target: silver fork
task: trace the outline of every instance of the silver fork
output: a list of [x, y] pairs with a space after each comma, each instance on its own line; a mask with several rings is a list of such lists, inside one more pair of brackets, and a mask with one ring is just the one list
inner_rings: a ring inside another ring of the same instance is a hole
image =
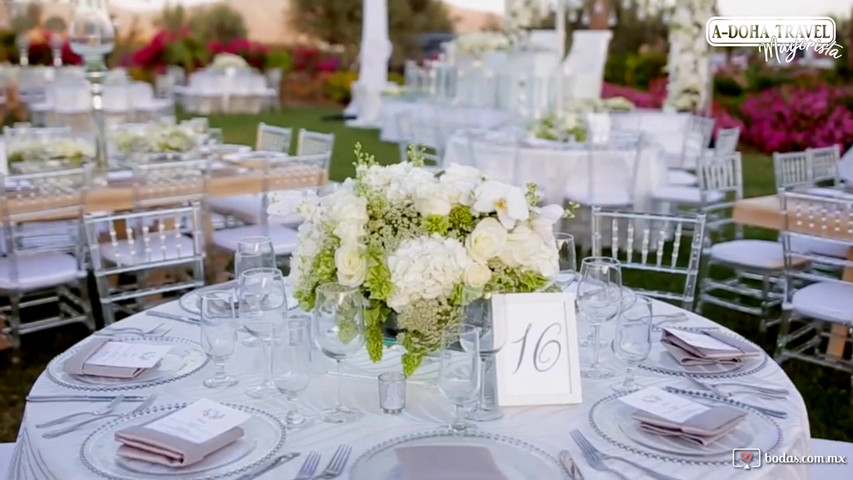
[[140, 327], [109, 327], [101, 330], [97, 333], [109, 334], [116, 333], [127, 333], [131, 332], [141, 334], [143, 335], [152, 334], [162, 327], [166, 323], [161, 323], [156, 326], [147, 330]]
[[349, 445], [339, 445], [336, 450], [324, 471], [320, 474], [312, 478], [311, 480], [322, 480], [335, 478], [341, 475], [351, 453], [352, 449]]
[[781, 392], [777, 390], [761, 390], [757, 389], [749, 390], [744, 390], [724, 391], [717, 387], [725, 384], [721, 383], [716, 385], [704, 382], [698, 379], [688, 375], [688, 378], [697, 385], [721, 397], [726, 398], [730, 397], [736, 393], [741, 393], [752, 394], [765, 399], [784, 399], [787, 395], [787, 391]]
[[651, 477], [660, 480], [679, 480], [672, 477], [666, 476], [632, 461], [618, 457], [605, 454], [596, 449], [579, 430], [576, 429], [571, 432], [572, 437], [581, 450], [583, 455], [588, 462], [595, 470], [602, 471], [608, 471], [615, 474], [623, 480], [628, 480], [628, 478], [620, 472], [611, 468], [604, 464], [604, 460], [618, 460], [634, 467], [642, 471]]
[[41, 424], [36, 425], [36, 428], [43, 428], [57, 425], [76, 417], [85, 415], [102, 416], [111, 413], [124, 399], [124, 395], [115, 396], [117, 397], [104, 407], [88, 412], [78, 412], [63, 416]]
[[311, 479], [319, 464], [320, 454], [315, 451], [311, 451], [308, 455], [302, 465], [297, 475], [293, 480], [307, 480]]
[[131, 411], [125, 414], [108, 414], [94, 417], [55, 431], [44, 433], [42, 438], [55, 438], [64, 435], [73, 431], [92, 422], [108, 418], [114, 418], [126, 416], [130, 416], [145, 410], [153, 404], [157, 396], [156, 394], [151, 394], [148, 398]]

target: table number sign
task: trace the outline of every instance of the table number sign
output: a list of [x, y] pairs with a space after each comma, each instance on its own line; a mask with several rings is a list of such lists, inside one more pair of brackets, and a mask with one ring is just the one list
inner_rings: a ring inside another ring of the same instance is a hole
[[504, 346], [496, 357], [497, 394], [499, 406], [566, 404], [580, 403], [582, 399], [574, 295], [566, 293], [499, 294], [492, 297], [493, 322], [503, 328], [495, 327], [495, 332], [506, 332]]

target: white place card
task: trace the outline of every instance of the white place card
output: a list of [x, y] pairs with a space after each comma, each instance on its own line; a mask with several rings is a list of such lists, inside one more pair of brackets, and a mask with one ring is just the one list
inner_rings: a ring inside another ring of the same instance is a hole
[[497, 394], [499, 406], [573, 404], [582, 402], [577, 329], [576, 324], [574, 295], [567, 293], [498, 294], [492, 297], [492, 311], [496, 335], [500, 332], [506, 336], [503, 348], [496, 356]]
[[146, 425], [146, 428], [178, 437], [194, 443], [201, 444], [238, 426], [248, 420], [251, 416], [246, 413], [208, 399], [202, 399], [172, 414]]
[[111, 341], [106, 343], [96, 350], [90, 357], [86, 359], [85, 363], [91, 365], [145, 369], [154, 367], [171, 349], [172, 345], [163, 345], [123, 342], [115, 342]]
[[742, 350], [706, 334], [687, 331], [675, 328], [665, 328], [666, 332], [677, 337], [686, 343], [694, 347], [709, 350], [738, 353]]
[[649, 387], [619, 398], [625, 404], [654, 415], [659, 416], [673, 422], [681, 423], [694, 416], [709, 410], [709, 408], [703, 405], [680, 396], [669, 393], [657, 387]]

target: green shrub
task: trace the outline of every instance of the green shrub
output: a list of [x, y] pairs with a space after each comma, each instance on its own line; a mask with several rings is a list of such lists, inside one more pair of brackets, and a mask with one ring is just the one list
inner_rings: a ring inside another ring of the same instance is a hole
[[743, 94], [744, 90], [742, 86], [734, 79], [728, 76], [722, 75], [717, 75], [714, 79], [714, 94], [715, 98], [720, 96], [733, 97], [737, 97]]
[[351, 99], [351, 84], [358, 80], [358, 73], [353, 71], [339, 71], [328, 75], [325, 80], [324, 85], [324, 97], [338, 103], [348, 103]]
[[288, 51], [282, 50], [270, 50], [268, 53], [264, 62], [264, 69], [280, 69], [284, 73], [291, 71], [293, 66], [293, 57]]
[[629, 55], [626, 61], [625, 83], [629, 86], [642, 89], [648, 89], [651, 80], [665, 75], [664, 69], [667, 63], [667, 55], [663, 53], [652, 52], [636, 55]]

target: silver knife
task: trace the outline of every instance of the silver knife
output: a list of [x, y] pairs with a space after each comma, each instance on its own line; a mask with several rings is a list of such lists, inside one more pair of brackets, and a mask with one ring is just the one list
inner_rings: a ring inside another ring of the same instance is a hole
[[[26, 398], [26, 402], [37, 403], [60, 402], [109, 402], [114, 400], [118, 395], [31, 395]], [[143, 401], [148, 397], [144, 396], [125, 396], [123, 401], [130, 402], [139, 402]]]
[[273, 461], [257, 470], [239, 477], [237, 480], [252, 480], [269, 471], [289, 461], [294, 459], [300, 455], [298, 451], [277, 456]]
[[585, 480], [582, 474], [571, 456], [570, 452], [567, 450], [562, 450], [559, 454], [559, 459], [563, 467], [567, 472], [572, 480]]
[[200, 324], [198, 320], [191, 317], [163, 312], [152, 310], [150, 311], [145, 311], [146, 315], [161, 318], [169, 319], [181, 322], [196, 325]]
[[736, 406], [739, 405], [747, 407], [758, 411], [768, 416], [784, 419], [788, 416], [787, 412], [773, 409], [757, 405], [745, 403], [740, 401], [732, 400], [724, 398], [709, 392], [684, 389], [667, 386], [665, 390], [671, 393], [695, 397], [702, 398], [708, 398], [718, 400], [723, 400]]

